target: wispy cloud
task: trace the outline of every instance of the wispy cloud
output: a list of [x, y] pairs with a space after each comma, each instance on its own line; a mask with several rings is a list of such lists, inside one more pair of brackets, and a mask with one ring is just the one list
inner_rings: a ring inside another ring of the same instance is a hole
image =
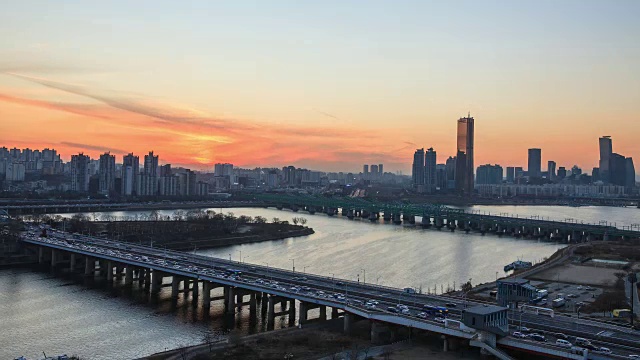
[[124, 154], [128, 152], [125, 150], [115, 148], [96, 145], [86, 144], [71, 142], [60, 142], [60, 144], [80, 150], [94, 150], [102, 152], [110, 152], [118, 154]]

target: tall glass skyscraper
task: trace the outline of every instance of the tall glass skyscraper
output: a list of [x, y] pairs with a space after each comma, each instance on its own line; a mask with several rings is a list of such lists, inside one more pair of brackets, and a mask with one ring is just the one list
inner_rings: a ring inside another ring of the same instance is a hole
[[456, 190], [461, 194], [469, 196], [473, 193], [474, 187], [474, 118], [469, 115], [465, 118], [459, 118], [457, 125], [457, 144], [456, 167]]
[[413, 184], [415, 188], [421, 188], [425, 183], [425, 153], [423, 148], [415, 150], [414, 157], [412, 169], [412, 176]]
[[537, 148], [528, 149], [528, 166], [527, 170], [529, 178], [541, 177], [541, 149]]
[[600, 154], [599, 165], [599, 175], [600, 179], [605, 183], [610, 182], [611, 159], [613, 151], [612, 150], [612, 140], [610, 136], [604, 136], [599, 138], [599, 150]]

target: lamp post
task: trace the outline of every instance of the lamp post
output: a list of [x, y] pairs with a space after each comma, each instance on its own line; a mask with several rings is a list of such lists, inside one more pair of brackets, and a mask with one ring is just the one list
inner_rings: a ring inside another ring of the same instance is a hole
[[306, 267], [308, 266], [304, 266], [303, 269], [303, 273], [306, 273]]
[[366, 283], [366, 271], [364, 268], [360, 270], [363, 272], [363, 283], [367, 284]]
[[231, 253], [227, 254], [229, 255], [229, 261], [232, 261], [231, 257]]
[[291, 258], [293, 259], [288, 259], [292, 261], [292, 267], [294, 274], [295, 272], [295, 259]]
[[637, 276], [635, 272], [631, 272], [628, 276], [628, 280], [630, 284], [630, 293], [631, 291], [630, 297], [631, 301], [631, 315], [630, 313], [631, 325], [633, 328], [634, 324], [634, 305], [636, 298], [634, 295], [634, 284], [638, 281]]
[[242, 264], [242, 251], [241, 250], [237, 250], [237, 252], [239, 252], [240, 261]]

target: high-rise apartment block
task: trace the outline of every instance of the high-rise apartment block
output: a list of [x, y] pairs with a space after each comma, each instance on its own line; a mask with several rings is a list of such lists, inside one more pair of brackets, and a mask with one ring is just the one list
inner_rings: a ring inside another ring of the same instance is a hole
[[99, 193], [103, 194], [108, 195], [115, 190], [115, 175], [116, 171], [115, 160], [115, 156], [109, 153], [105, 153], [100, 156], [99, 163], [99, 169], [98, 173], [99, 177]]
[[70, 168], [71, 172], [71, 190], [77, 192], [81, 192], [85, 193], [89, 191], [89, 179], [90, 181], [89, 168], [90, 161], [90, 157], [81, 153], [76, 155], [72, 155], [71, 160]]

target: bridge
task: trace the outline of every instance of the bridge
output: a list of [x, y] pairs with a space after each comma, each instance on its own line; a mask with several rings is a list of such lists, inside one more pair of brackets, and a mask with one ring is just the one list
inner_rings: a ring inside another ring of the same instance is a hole
[[[624, 358], [633, 353], [640, 353], [640, 332], [612, 325], [570, 318], [554, 319], [523, 313], [511, 316], [492, 330], [480, 329], [465, 325], [463, 309], [483, 308], [485, 304], [475, 301], [468, 301], [455, 297], [408, 293], [400, 289], [386, 287], [239, 262], [113, 241], [92, 237], [49, 230], [46, 237], [39, 236], [42, 227], [31, 226], [22, 236], [23, 244], [36, 255], [38, 263], [58, 270], [64, 268], [71, 272], [82, 273], [87, 277], [101, 277], [111, 284], [118, 282], [125, 286], [133, 286], [135, 282], [146, 289], [151, 300], [156, 299], [164, 287], [171, 287], [171, 300], [176, 303], [181, 293], [187, 301], [190, 293], [192, 306], [201, 306], [208, 312], [212, 301], [223, 301], [226, 314], [233, 317], [244, 306], [249, 306], [250, 319], [255, 322], [259, 315], [272, 330], [277, 317], [287, 317], [289, 325], [303, 325], [310, 321], [310, 310], [317, 309], [317, 321], [342, 318], [344, 332], [349, 333], [355, 320], [369, 321], [372, 342], [377, 343], [383, 335], [393, 341], [401, 327], [442, 335], [444, 349], [466, 344], [477, 347], [502, 359], [511, 359], [500, 347], [571, 359], [591, 359]], [[554, 345], [515, 338], [509, 335], [509, 324], [514, 325], [523, 320], [527, 325], [536, 329], [562, 332], [568, 335], [589, 338], [612, 349], [617, 355], [571, 354], [568, 350]], [[449, 318], [445, 320], [422, 314], [424, 304], [449, 307], [451, 311]]]
[[400, 224], [416, 225], [416, 216], [421, 218], [419, 225], [426, 228], [446, 229], [452, 231], [456, 229], [468, 232], [475, 231], [500, 235], [512, 235], [518, 237], [530, 237], [557, 241], [576, 242], [599, 240], [640, 239], [640, 231], [636, 231], [631, 228], [619, 228], [605, 224], [594, 224], [579, 222], [559, 221], [508, 216], [467, 211], [436, 204], [422, 204], [386, 203], [371, 201], [360, 198], [341, 197], [337, 198], [314, 196], [259, 193], [244, 198], [253, 201], [261, 202], [266, 206], [281, 209], [287, 208], [295, 212], [305, 211], [311, 214], [322, 213], [332, 216], [340, 214], [350, 219], [360, 218], [378, 222], [381, 216], [384, 221]]

